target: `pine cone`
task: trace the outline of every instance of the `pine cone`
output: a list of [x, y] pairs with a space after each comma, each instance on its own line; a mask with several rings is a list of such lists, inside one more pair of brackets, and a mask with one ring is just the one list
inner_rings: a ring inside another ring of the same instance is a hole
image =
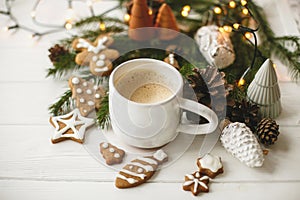
[[[185, 98], [196, 100], [200, 103], [205, 105], [213, 109], [219, 117], [225, 117], [225, 110], [227, 102], [226, 97], [229, 93], [231, 87], [229, 87], [224, 79], [225, 75], [223, 72], [218, 72], [218, 69], [216, 67], [208, 66], [207, 68], [203, 69], [194, 68], [193, 74], [187, 77], [189, 84], [185, 86], [185, 92], [184, 94]], [[196, 115], [190, 112], [187, 112], [187, 119], [194, 121], [199, 121], [199, 116]], [[200, 123], [208, 122], [200, 117]], [[187, 88], [191, 87], [193, 90]]]
[[261, 118], [259, 114], [259, 107], [256, 105], [249, 102], [245, 100], [240, 101], [242, 102], [234, 102], [236, 103], [232, 106], [227, 106], [227, 116], [231, 122], [239, 122], [244, 123], [253, 131], [255, 131], [256, 127], [259, 122]]
[[276, 121], [269, 118], [264, 118], [259, 122], [256, 133], [260, 142], [265, 145], [270, 145], [274, 144], [277, 139], [279, 134], [280, 134], [279, 130], [279, 126], [276, 122]]
[[220, 138], [221, 143], [225, 149], [240, 161], [250, 167], [260, 167], [263, 165], [264, 159], [263, 152], [260, 145], [255, 136], [252, 132], [244, 123], [236, 122], [230, 124], [223, 129], [222, 134]]
[[52, 63], [58, 62], [59, 61], [59, 57], [69, 52], [64, 48], [64, 47], [57, 44], [55, 46], [50, 48], [48, 51], [50, 52], [49, 56], [49, 60], [50, 59]]

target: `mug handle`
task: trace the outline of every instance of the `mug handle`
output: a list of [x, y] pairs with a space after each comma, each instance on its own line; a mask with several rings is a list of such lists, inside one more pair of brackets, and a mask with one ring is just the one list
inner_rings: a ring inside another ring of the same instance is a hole
[[181, 132], [183, 133], [195, 135], [206, 134], [213, 133], [211, 132], [215, 131], [218, 126], [218, 118], [216, 114], [209, 108], [197, 102], [188, 99], [180, 98], [179, 99], [179, 107], [183, 109], [187, 110], [204, 117], [205, 118], [209, 121], [209, 123], [203, 124], [179, 124], [178, 129], [177, 127], [177, 132]]

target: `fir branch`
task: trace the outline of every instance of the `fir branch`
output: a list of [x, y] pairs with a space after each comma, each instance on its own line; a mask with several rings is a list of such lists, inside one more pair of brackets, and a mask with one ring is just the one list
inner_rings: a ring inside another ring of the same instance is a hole
[[101, 106], [99, 110], [98, 110], [96, 114], [97, 116], [97, 123], [100, 127], [102, 129], [108, 128], [109, 124], [110, 124], [109, 109], [109, 96], [107, 93], [106, 96], [104, 96], [101, 102]]
[[186, 64], [182, 66], [179, 71], [183, 77], [187, 78], [189, 76], [193, 74], [193, 69], [196, 67], [191, 64]]
[[[290, 71], [292, 79], [296, 80], [300, 79], [300, 74], [299, 45], [299, 37], [288, 36], [276, 38], [274, 33], [269, 26], [268, 22], [263, 14], [262, 8], [258, 7], [253, 1], [249, 1], [248, 5], [254, 18], [259, 22], [259, 32], [258, 32], [264, 46], [267, 46], [270, 52], [271, 52], [280, 59], [282, 63], [288, 67]], [[296, 45], [296, 49], [292, 50], [289, 50], [285, 45], [289, 43], [293, 43], [292, 44]]]
[[113, 22], [118, 24], [125, 25], [124, 21], [123, 21], [118, 18], [108, 17], [104, 17], [101, 15], [99, 16], [95, 16], [83, 19], [83, 20], [77, 22], [74, 26], [77, 27], [77, 28], [87, 24], [97, 22], [97, 23], [102, 22]]
[[75, 60], [76, 54], [72, 52], [68, 52], [60, 55], [59, 56], [55, 62], [53, 62], [53, 68], [49, 68], [47, 71], [47, 73], [46, 77], [52, 76], [55, 77], [60, 77], [72, 70], [78, 69], [79, 67], [75, 62]]
[[71, 90], [67, 90], [59, 99], [59, 100], [55, 102], [55, 103], [50, 106], [49, 107], [48, 109], [51, 114], [55, 116], [64, 114], [70, 111], [71, 110], [72, 102], [73, 102], [72, 97], [71, 99], [72, 94]]

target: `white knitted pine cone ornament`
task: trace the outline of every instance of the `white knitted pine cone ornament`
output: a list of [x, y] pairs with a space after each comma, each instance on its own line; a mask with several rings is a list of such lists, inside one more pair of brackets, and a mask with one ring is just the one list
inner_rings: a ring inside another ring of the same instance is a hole
[[260, 145], [257, 140], [257, 139], [250, 129], [243, 123], [237, 122], [230, 124], [223, 129], [222, 134], [220, 139], [222, 144], [227, 151], [229, 152], [243, 163], [250, 167], [260, 167], [263, 165], [264, 159], [263, 152]]

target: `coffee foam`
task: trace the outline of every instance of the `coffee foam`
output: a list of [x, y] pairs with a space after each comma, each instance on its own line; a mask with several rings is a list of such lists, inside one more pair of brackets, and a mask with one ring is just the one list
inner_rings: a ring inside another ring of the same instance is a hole
[[116, 88], [121, 95], [128, 99], [130, 99], [133, 94], [136, 90], [142, 86], [149, 84], [153, 84], [153, 83], [161, 85], [169, 89], [170, 92], [174, 92], [176, 90], [172, 87], [174, 84], [171, 79], [163, 74], [159, 74], [159, 73], [153, 70], [147, 69], [135, 69], [126, 73], [119, 78], [115, 83]]
[[141, 86], [134, 91], [130, 98], [130, 100], [138, 103], [155, 103], [160, 102], [164, 100], [169, 98], [172, 94], [171, 90], [168, 88], [160, 84], [154, 83], [148, 83], [148, 84]]

